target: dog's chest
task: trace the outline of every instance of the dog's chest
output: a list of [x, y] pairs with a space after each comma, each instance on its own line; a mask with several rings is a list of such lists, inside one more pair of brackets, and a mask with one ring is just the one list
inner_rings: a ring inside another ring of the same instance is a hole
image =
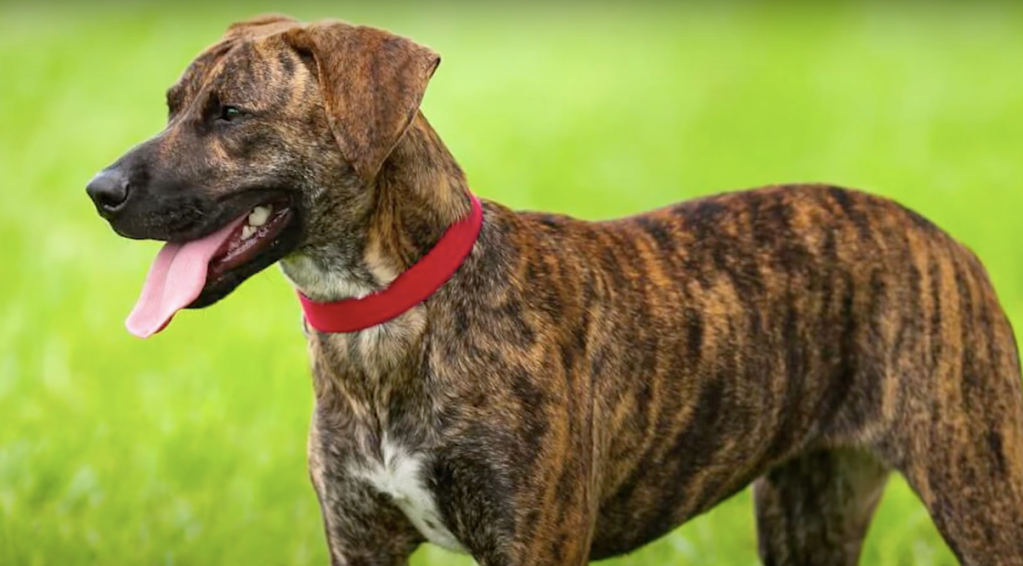
[[350, 470], [353, 475], [366, 481], [378, 491], [388, 495], [399, 509], [403, 511], [410, 521], [426, 539], [435, 544], [452, 551], [466, 553], [465, 549], [443, 523], [437, 505], [435, 494], [428, 489], [426, 481], [426, 465], [429, 459], [427, 454], [410, 452], [398, 443], [392, 442], [385, 436], [381, 445], [382, 460], [375, 458], [366, 458], [352, 465]]

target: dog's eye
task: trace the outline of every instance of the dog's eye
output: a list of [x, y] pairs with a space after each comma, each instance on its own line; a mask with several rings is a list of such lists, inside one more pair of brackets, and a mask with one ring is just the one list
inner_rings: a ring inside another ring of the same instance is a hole
[[242, 117], [243, 113], [240, 109], [234, 106], [223, 106], [221, 110], [220, 119], [229, 122]]

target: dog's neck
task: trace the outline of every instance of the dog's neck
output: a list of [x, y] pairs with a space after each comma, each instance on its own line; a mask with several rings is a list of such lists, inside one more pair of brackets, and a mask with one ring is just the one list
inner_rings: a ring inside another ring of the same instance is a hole
[[296, 288], [311, 299], [322, 302], [363, 297], [387, 287], [398, 275], [416, 262], [435, 245], [450, 225], [467, 215], [470, 210], [469, 190], [465, 175], [439, 137], [421, 113], [418, 114], [383, 166], [374, 183], [371, 211], [365, 225], [359, 229], [365, 233], [360, 248], [353, 251], [340, 249], [352, 243], [337, 242], [337, 250], [321, 250], [314, 254], [294, 254], [281, 262], [284, 273]]

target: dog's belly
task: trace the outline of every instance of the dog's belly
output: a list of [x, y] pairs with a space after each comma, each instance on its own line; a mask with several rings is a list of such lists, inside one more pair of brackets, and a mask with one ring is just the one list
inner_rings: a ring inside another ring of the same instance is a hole
[[428, 489], [424, 480], [424, 467], [427, 457], [423, 454], [409, 452], [401, 445], [391, 441], [385, 436], [381, 445], [383, 460], [369, 459], [351, 466], [350, 472], [356, 477], [363, 479], [380, 492], [390, 496], [395, 506], [401, 510], [420, 533], [430, 542], [451, 551], [462, 553], [467, 552], [443, 522], [437, 507], [435, 494]]
[[[626, 554], [658, 539], [736, 494], [768, 468], [763, 463], [753, 462], [739, 463], [737, 459], [729, 458], [733, 461], [727, 465], [699, 463], [703, 471], [698, 482], [690, 483], [680, 477], [664, 476], [655, 468], [649, 468], [634, 477], [638, 485], [636, 498], [606, 501], [601, 504], [591, 548], [591, 560], [602, 560]], [[671, 467], [688, 465], [686, 456], [664, 463]]]

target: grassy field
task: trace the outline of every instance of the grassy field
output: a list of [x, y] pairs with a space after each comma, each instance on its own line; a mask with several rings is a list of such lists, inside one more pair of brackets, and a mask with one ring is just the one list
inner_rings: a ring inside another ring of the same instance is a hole
[[[391, 28], [435, 47], [444, 58], [424, 103], [425, 111], [467, 171], [477, 193], [522, 208], [549, 209], [588, 218], [608, 218], [702, 194], [788, 181], [827, 181], [889, 195], [924, 213], [974, 249], [987, 264], [1004, 305], [1018, 326], [1023, 317], [1023, 48], [1023, 10], [1009, 6], [898, 8], [689, 3], [676, 9], [633, 3], [621, 6], [499, 8], [424, 2], [385, 9], [368, 3], [259, 2], [210, 2], [189, 6], [0, 4], [0, 242], [0, 565], [100, 565], [327, 564], [319, 514], [305, 471], [304, 450], [311, 395], [297, 304], [276, 268], [263, 272], [214, 309], [184, 314], [166, 333], [146, 342], [134, 339], [122, 328], [157, 244], [122, 241], [95, 215], [82, 187], [96, 170], [163, 126], [163, 91], [197, 52], [215, 39], [229, 22], [262, 11], [286, 11], [303, 18], [334, 16]], [[609, 565], [755, 565], [755, 535], [747, 491], [661, 541]], [[925, 566], [955, 564], [916, 498], [899, 478], [893, 478], [869, 537], [863, 564]], [[418, 566], [472, 563], [425, 546], [413, 561]]]

